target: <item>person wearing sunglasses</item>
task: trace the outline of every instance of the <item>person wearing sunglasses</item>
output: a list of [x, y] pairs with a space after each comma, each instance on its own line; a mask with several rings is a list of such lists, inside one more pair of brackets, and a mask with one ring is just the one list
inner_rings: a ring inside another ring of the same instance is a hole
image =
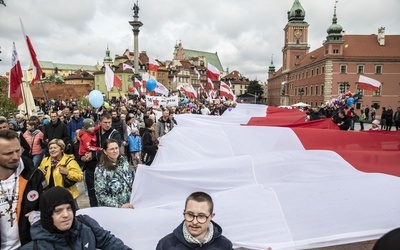
[[181, 249], [222, 249], [226, 250], [233, 249], [231, 241], [222, 235], [222, 228], [212, 220], [215, 215], [213, 208], [214, 205], [211, 196], [203, 192], [195, 192], [188, 196], [186, 200], [184, 214], [183, 212], [184, 220], [172, 233], [167, 235], [159, 241], [156, 250]]

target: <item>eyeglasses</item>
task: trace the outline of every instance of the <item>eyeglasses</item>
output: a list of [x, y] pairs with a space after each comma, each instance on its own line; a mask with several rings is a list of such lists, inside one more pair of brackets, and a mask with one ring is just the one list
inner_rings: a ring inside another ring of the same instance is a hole
[[184, 215], [184, 219], [188, 222], [192, 222], [196, 217], [196, 220], [201, 224], [202, 224], [206, 223], [211, 214], [207, 216], [202, 214], [197, 215], [191, 214], [193, 213], [188, 213], [184, 212], [183, 215]]

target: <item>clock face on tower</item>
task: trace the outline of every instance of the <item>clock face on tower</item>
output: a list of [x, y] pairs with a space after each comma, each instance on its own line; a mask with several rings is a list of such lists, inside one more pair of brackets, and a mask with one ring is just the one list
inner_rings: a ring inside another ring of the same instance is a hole
[[300, 38], [302, 35], [302, 30], [296, 29], [294, 32], [294, 34], [296, 38]]

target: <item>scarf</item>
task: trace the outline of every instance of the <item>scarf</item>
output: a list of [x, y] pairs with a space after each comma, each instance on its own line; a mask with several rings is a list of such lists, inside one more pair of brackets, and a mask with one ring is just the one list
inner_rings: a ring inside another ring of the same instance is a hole
[[38, 134], [40, 132], [38, 131], [40, 130], [36, 129], [32, 131], [30, 130], [27, 132], [32, 136], [34, 136]]
[[184, 237], [187, 242], [200, 245], [200, 247], [205, 244], [206, 244], [211, 241], [214, 233], [214, 227], [212, 223], [210, 221], [209, 224], [208, 231], [203, 240], [200, 241], [191, 235], [187, 228], [186, 224], [184, 222], [183, 225], [183, 233]]

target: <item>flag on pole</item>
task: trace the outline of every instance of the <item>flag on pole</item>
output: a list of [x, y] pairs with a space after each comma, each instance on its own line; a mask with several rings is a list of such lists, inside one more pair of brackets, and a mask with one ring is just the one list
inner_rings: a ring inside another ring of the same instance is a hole
[[134, 80], [134, 86], [137, 87], [142, 87], [143, 83], [142, 85], [142, 82], [135, 77]]
[[220, 88], [220, 92], [219, 90], [220, 96], [228, 98], [233, 101], [237, 100], [236, 99], [236, 96], [234, 94], [227, 84], [221, 81]]
[[156, 92], [164, 95], [167, 96], [169, 95], [169, 90], [161, 83], [157, 81], [156, 82], [157, 84], [155, 89], [154, 91]]
[[230, 80], [227, 82], [229, 83], [229, 87], [232, 88], [232, 84]]
[[381, 85], [382, 84], [378, 81], [374, 79], [361, 75], [360, 74], [357, 86], [357, 88], [367, 90], [373, 91], [377, 91]]
[[208, 89], [210, 89], [214, 90], [214, 85], [211, 79], [209, 78], [207, 78], [207, 85]]
[[200, 78], [200, 73], [196, 70], [198, 69], [194, 68], [194, 73], [197, 74], [198, 78], [199, 80]]
[[32, 63], [33, 76], [32, 79], [31, 83], [33, 84], [34, 83], [40, 81], [42, 74], [42, 70], [38, 62], [37, 57], [37, 56], [30, 40], [29, 36], [27, 36], [21, 19], [20, 17], [20, 22], [24, 37], [25, 41], [26, 40], [29, 52], [31, 57]]
[[174, 74], [173, 81], [174, 82], [178, 81], [177, 80], [176, 76]]
[[222, 80], [220, 83], [220, 86], [224, 86], [222, 87], [229, 89], [230, 91], [230, 86], [224, 82]]
[[134, 71], [135, 73], [135, 69], [131, 66], [127, 64], [123, 63], [123, 71], [125, 71], [127, 69], [131, 69], [133, 73]]
[[107, 91], [111, 91], [111, 90], [114, 86], [120, 88], [122, 88], [122, 83], [120, 79], [119, 79], [117, 75], [115, 75], [111, 68], [107, 65], [105, 65], [105, 79], [106, 87]]
[[149, 59], [149, 70], [152, 71], [158, 71], [159, 65], [157, 61], [153, 58], [152, 57], [148, 57]]
[[214, 81], [218, 81], [219, 80], [220, 72], [217, 68], [210, 63], [208, 63], [208, 66], [206, 74], [208, 78], [209, 78]]
[[16, 105], [18, 106], [23, 103], [24, 99], [23, 100], [22, 85], [22, 79], [23, 75], [18, 55], [16, 49], [15, 43], [13, 43], [12, 63], [12, 67], [10, 71], [9, 83], [8, 98], [11, 98]]

